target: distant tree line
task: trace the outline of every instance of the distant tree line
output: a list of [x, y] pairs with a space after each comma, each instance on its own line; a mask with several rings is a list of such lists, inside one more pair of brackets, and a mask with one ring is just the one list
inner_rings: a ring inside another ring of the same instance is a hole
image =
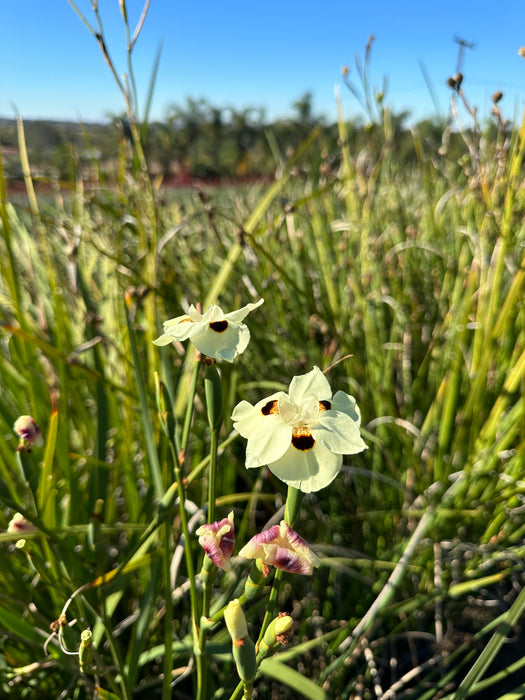
[[[317, 146], [308, 154], [310, 170], [317, 171], [338, 159], [340, 151], [338, 124], [328, 122], [314, 113], [311, 93], [306, 93], [294, 103], [292, 117], [268, 123], [263, 109], [251, 107], [241, 109], [214, 106], [204, 99], [188, 98], [185, 104], [170, 107], [164, 120], [152, 122], [143, 128], [145, 150], [152, 175], [160, 175], [168, 182], [184, 184], [194, 180], [245, 179], [272, 176], [279, 164], [288, 158], [315, 127], [319, 127]], [[31, 164], [37, 177], [42, 179], [67, 180], [79, 176], [89, 178], [94, 169], [110, 178], [115, 172], [131, 135], [125, 117], [117, 117], [108, 123], [98, 124], [33, 120], [25, 122], [25, 133]], [[427, 119], [408, 129], [409, 112], [388, 113], [387, 139], [398, 160], [408, 165], [417, 161], [417, 148], [438, 153], [448, 126], [441, 120]], [[385, 144], [385, 112], [381, 123], [369, 123], [356, 119], [345, 125], [350, 151], [364, 170], [377, 160]], [[22, 174], [17, 152], [18, 139], [16, 121], [0, 118], [0, 140], [4, 154], [4, 171], [11, 181], [21, 180]], [[453, 148], [460, 157], [462, 148], [461, 139]]]

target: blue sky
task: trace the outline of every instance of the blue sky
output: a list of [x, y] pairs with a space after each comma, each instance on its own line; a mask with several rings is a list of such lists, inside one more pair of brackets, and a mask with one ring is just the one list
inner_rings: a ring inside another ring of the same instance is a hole
[[[475, 43], [475, 48], [464, 53], [465, 92], [483, 115], [490, 113], [490, 95], [498, 88], [505, 93], [501, 108], [509, 119], [525, 105], [525, 60], [518, 56], [518, 49], [525, 44], [525, 3], [520, 0], [462, 0], [428, 3], [423, 0], [378, 0], [374, 2], [347, 0], [268, 0], [264, 3], [234, 0], [153, 0], [133, 57], [140, 97], [143, 101], [157, 48], [162, 40], [162, 54], [151, 116], [162, 119], [171, 104], [184, 104], [187, 97], [204, 97], [214, 106], [265, 107], [268, 120], [292, 114], [292, 104], [307, 91], [312, 91], [314, 111], [335, 120], [334, 86], [341, 85], [341, 66], [348, 65], [355, 80], [354, 54], [362, 55], [369, 35], [375, 35], [372, 59], [372, 83], [379, 88], [385, 74], [389, 79], [387, 100], [394, 110], [410, 109], [416, 119], [436, 113], [420, 65], [422, 61], [434, 86], [441, 113], [448, 113], [449, 92], [444, 81], [455, 69], [459, 46], [453, 40], [455, 34]], [[25, 119], [42, 117], [94, 121], [122, 111], [123, 104], [94, 39], [66, 0], [0, 0], [0, 116], [13, 116], [16, 109]], [[120, 74], [127, 72], [123, 26], [117, 0], [98, 0], [109, 47]], [[343, 106], [348, 117], [360, 114], [359, 106], [346, 88], [342, 87]], [[132, 26], [140, 15], [143, 0], [126, 0]], [[77, 6], [93, 21], [89, 0], [78, 0]]]

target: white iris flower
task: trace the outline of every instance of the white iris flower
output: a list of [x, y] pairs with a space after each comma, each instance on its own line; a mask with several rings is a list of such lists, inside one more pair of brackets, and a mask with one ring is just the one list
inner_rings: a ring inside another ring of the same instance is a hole
[[245, 350], [250, 340], [250, 333], [248, 327], [242, 322], [249, 313], [265, 301], [261, 299], [255, 303], [250, 303], [238, 310], [225, 314], [219, 306], [211, 305], [203, 315], [191, 304], [188, 314], [164, 322], [163, 327], [164, 332], [160, 337], [153, 341], [156, 345], [162, 346], [167, 345], [174, 340], [181, 341], [189, 338], [197, 350], [211, 358], [232, 362], [234, 358]]
[[273, 474], [285, 483], [306, 493], [320, 490], [332, 482], [342, 467], [342, 455], [359, 453], [367, 448], [360, 435], [360, 412], [354, 398], [342, 391], [338, 391], [332, 399], [331, 387], [319, 367], [314, 367], [308, 374], [293, 377], [287, 394], [281, 390], [253, 406], [246, 401], [239, 402], [232, 414], [235, 429], [247, 440], [246, 467], [253, 468], [268, 465]]

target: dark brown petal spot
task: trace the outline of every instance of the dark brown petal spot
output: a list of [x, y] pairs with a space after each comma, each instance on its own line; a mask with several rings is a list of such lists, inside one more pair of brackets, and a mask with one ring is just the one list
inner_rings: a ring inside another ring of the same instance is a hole
[[319, 406], [320, 410], [330, 410], [332, 406], [331, 402], [327, 400], [323, 400], [319, 401]]
[[262, 414], [266, 416], [266, 415], [277, 414], [278, 412], [278, 404], [277, 400], [273, 400], [271, 401], [270, 401], [262, 407], [261, 412]]
[[294, 431], [292, 438], [292, 445], [297, 449], [303, 451], [307, 451], [313, 448], [315, 444], [315, 441], [310, 432], [304, 429], [303, 430], [299, 429]]
[[218, 333], [223, 333], [228, 327], [228, 322], [227, 320], [223, 320], [221, 321], [213, 322], [209, 323], [209, 327], [214, 331]]

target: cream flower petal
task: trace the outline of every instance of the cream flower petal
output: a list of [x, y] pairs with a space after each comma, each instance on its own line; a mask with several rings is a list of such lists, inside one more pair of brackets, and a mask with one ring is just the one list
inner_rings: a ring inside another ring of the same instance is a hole
[[236, 423], [235, 427], [242, 437], [248, 438], [253, 430], [257, 429], [261, 421], [267, 417], [263, 413], [264, 407], [270, 403], [278, 401], [282, 398], [286, 398], [286, 393], [279, 391], [253, 405], [243, 399], [234, 409], [232, 415], [232, 420]]
[[332, 396], [332, 392], [328, 381], [320, 369], [316, 365], [312, 370], [305, 375], [295, 376], [290, 383], [289, 392], [289, 396], [291, 401], [297, 404], [301, 404], [309, 397], [314, 396], [319, 400], [329, 400]]
[[257, 308], [264, 303], [264, 299], [260, 298], [256, 303], [250, 303], [238, 310], [233, 311], [225, 314], [225, 318], [230, 321], [237, 322], [242, 322], [247, 315], [252, 311]]
[[163, 329], [166, 331], [179, 324], [183, 322], [191, 322], [197, 320], [186, 314], [169, 320], [163, 323]]
[[306, 493], [317, 491], [329, 485], [338, 474], [342, 465], [342, 456], [329, 451], [317, 442], [313, 448], [307, 451], [297, 450], [292, 444], [282, 457], [269, 465], [270, 471], [285, 483]]
[[[165, 333], [160, 338], [168, 337], [171, 340], [183, 341], [193, 337], [207, 330], [208, 324], [200, 322], [194, 322], [188, 321], [186, 316], [186, 321], [182, 321], [177, 325], [170, 326], [169, 328], [164, 327]], [[152, 341], [156, 344], [159, 345], [159, 339]]]
[[292, 428], [284, 423], [278, 416], [268, 416], [264, 422], [260, 422], [257, 430], [253, 432], [248, 443], [246, 453], [246, 467], [251, 468], [258, 467], [273, 463], [278, 460], [285, 454], [291, 443], [292, 435]]
[[205, 314], [202, 316], [202, 320], [206, 323], [213, 323], [224, 320], [226, 316], [223, 311], [219, 306], [212, 304], [207, 310]]
[[172, 335], [163, 334], [153, 341], [154, 344], [160, 347], [165, 346], [173, 342], [174, 339]]
[[359, 427], [361, 423], [361, 414], [355, 398], [340, 390], [337, 391], [332, 400], [332, 409], [335, 410], [340, 411], [348, 415]]
[[174, 340], [181, 341], [190, 339], [196, 348], [206, 356], [231, 362], [246, 349], [250, 339], [250, 333], [248, 327], [241, 322], [249, 312], [262, 304], [265, 300], [261, 299], [256, 303], [251, 303], [241, 309], [225, 314], [219, 306], [211, 305], [203, 315], [192, 304], [187, 314], [164, 322], [163, 327], [164, 333], [154, 340], [154, 344], [161, 346], [167, 345]]
[[293, 428], [282, 421], [281, 417], [276, 414], [263, 415], [262, 408], [278, 401], [279, 397], [286, 396], [283, 392], [278, 392], [267, 399], [253, 406], [244, 400], [234, 410], [232, 417], [237, 431], [244, 437], [249, 438], [246, 453], [246, 468], [253, 468], [268, 464], [281, 457], [286, 452], [291, 442]]
[[330, 410], [320, 414], [319, 418], [311, 428], [311, 433], [316, 442], [329, 450], [338, 454], [356, 454], [367, 448], [360, 435], [359, 427], [347, 414], [337, 411]]
[[243, 331], [237, 327], [233, 327], [228, 325], [224, 331], [218, 332], [214, 330], [207, 324], [204, 330], [197, 335], [193, 335], [191, 338], [192, 343], [200, 352], [209, 357], [231, 361], [244, 350], [248, 343], [250, 335], [247, 328]]

